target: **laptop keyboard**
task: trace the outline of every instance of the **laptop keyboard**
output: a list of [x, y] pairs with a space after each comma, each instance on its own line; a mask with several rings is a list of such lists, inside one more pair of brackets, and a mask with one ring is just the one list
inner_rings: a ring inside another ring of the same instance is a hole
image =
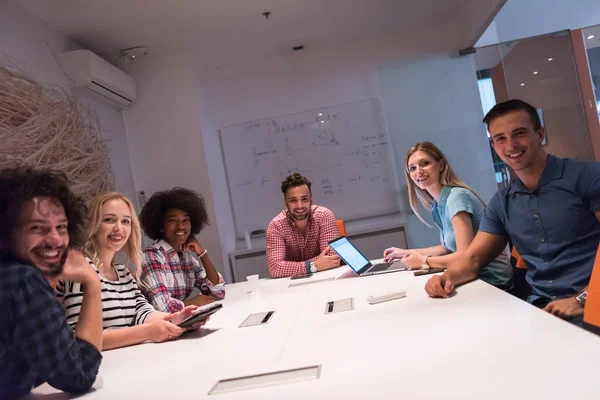
[[370, 272], [375, 272], [385, 270], [389, 268], [389, 267], [392, 263], [390, 262], [388, 263], [382, 263], [376, 264], [371, 268], [367, 271]]

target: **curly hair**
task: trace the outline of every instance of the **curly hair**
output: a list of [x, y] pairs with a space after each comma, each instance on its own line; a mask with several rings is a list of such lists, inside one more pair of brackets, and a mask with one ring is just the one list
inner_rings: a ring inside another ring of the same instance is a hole
[[18, 226], [22, 207], [28, 202], [38, 197], [46, 197], [53, 198], [59, 201], [63, 207], [68, 221], [69, 247], [81, 249], [85, 242], [85, 231], [84, 222], [87, 211], [84, 201], [73, 193], [68, 186], [69, 181], [64, 173], [45, 169], [33, 169], [29, 167], [16, 167], [0, 171], [0, 222], [0, 249], [7, 249], [10, 245], [11, 235]]
[[307, 185], [310, 193], [312, 194], [311, 187], [311, 182], [305, 177], [298, 173], [294, 173], [291, 175], [287, 176], [285, 180], [281, 183], [281, 190], [285, 196], [288, 189], [304, 185]]
[[191, 225], [191, 229], [190, 233], [194, 235], [199, 233], [206, 226], [210, 224], [209, 219], [204, 198], [199, 194], [189, 189], [181, 187], [176, 187], [170, 190], [155, 192], [148, 201], [143, 208], [140, 214], [140, 223], [146, 235], [153, 240], [158, 240], [163, 238], [162, 230], [164, 223], [164, 219], [167, 211], [173, 209], [181, 209], [189, 214]]

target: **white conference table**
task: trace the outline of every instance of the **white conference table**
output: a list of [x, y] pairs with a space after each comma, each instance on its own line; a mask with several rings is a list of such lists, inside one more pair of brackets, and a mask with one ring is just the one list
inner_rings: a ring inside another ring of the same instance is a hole
[[[333, 280], [289, 288], [289, 284], [340, 276], [349, 267], [342, 267], [300, 280], [261, 280], [259, 293], [249, 293], [249, 282], [228, 285], [223, 309], [212, 316], [205, 328], [175, 341], [161, 344], [150, 343], [105, 352], [95, 390], [81, 397], [87, 399], [123, 398], [236, 399], [344, 399], [578, 399], [600, 399], [600, 337], [554, 317], [481, 281], [476, 281], [458, 288], [454, 296], [447, 299], [429, 299], [423, 288], [430, 275], [416, 277], [409, 271], [366, 277]], [[213, 395], [207, 395], [218, 380], [320, 364], [320, 377], [316, 379]], [[399, 288], [405, 289], [408, 297], [374, 305], [367, 304], [367, 296], [381, 294]], [[325, 302], [354, 297], [355, 310], [325, 315]], [[268, 324], [238, 328], [249, 313], [276, 310]], [[69, 398], [45, 384], [34, 391], [34, 398]]]

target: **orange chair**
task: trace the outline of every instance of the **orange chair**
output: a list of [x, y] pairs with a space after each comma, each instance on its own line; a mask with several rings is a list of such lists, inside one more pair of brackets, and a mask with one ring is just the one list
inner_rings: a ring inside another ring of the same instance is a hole
[[336, 220], [337, 227], [340, 235], [342, 236], [346, 236], [346, 230], [344, 220]]
[[527, 269], [527, 265], [514, 246], [513, 245], [511, 249], [510, 260], [511, 266], [513, 267], [514, 277], [514, 283], [513, 288], [510, 293], [519, 298], [526, 301], [531, 293], [531, 288], [526, 279]]
[[599, 247], [596, 256], [591, 277], [588, 287], [588, 292], [585, 305], [584, 314], [584, 322], [594, 327], [592, 330], [595, 332], [600, 333], [600, 245]]
[[513, 266], [516, 268], [523, 269], [527, 269], [527, 267], [524, 261], [517, 251], [515, 247], [512, 247], [511, 254], [511, 258], [515, 259], [510, 261], [514, 261]]

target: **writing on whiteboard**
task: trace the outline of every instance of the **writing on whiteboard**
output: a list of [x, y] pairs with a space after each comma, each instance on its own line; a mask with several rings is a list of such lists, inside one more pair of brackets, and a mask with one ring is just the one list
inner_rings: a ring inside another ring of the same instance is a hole
[[245, 230], [266, 229], [268, 222], [283, 208], [280, 186], [285, 177], [297, 171], [312, 181], [311, 189], [316, 203], [332, 209], [337, 217], [344, 219], [362, 218], [399, 211], [398, 192], [388, 138], [384, 128], [381, 107], [378, 100], [370, 99], [357, 102], [328, 107], [274, 118], [270, 118], [222, 128], [220, 132], [229, 190], [238, 237], [243, 237]]

